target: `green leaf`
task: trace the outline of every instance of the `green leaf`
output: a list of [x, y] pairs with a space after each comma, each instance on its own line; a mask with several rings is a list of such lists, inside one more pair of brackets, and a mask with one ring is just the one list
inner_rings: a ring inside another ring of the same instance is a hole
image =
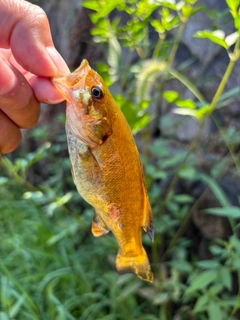
[[1, 186], [7, 183], [9, 179], [5, 177], [0, 177], [0, 186]]
[[160, 305], [166, 303], [169, 299], [169, 294], [167, 293], [160, 293], [156, 295], [153, 301], [153, 304], [156, 305]]
[[175, 102], [178, 107], [187, 108], [187, 109], [191, 109], [195, 110], [196, 109], [196, 105], [195, 104], [192, 100], [188, 99], [184, 99], [184, 100], [179, 99]]
[[205, 98], [203, 96], [193, 83], [193, 81], [191, 81], [182, 74], [174, 69], [170, 69], [169, 72], [173, 77], [177, 79], [188, 88], [189, 91], [193, 93], [196, 98], [202, 103], [205, 104]]
[[215, 180], [211, 178], [211, 177], [204, 174], [200, 174], [199, 176], [202, 181], [208, 185], [208, 186], [212, 191], [213, 192], [217, 199], [223, 207], [225, 207], [229, 206], [229, 202], [225, 194]]
[[154, 143], [149, 145], [148, 147], [151, 152], [156, 155], [161, 157], [162, 158], [168, 157], [170, 156], [170, 152], [167, 146], [167, 145], [166, 141], [162, 139], [159, 139], [154, 142]]
[[179, 96], [178, 92], [174, 91], [166, 91], [163, 93], [163, 97], [167, 100], [167, 102], [171, 103], [175, 102], [178, 98]]
[[228, 7], [232, 10], [237, 11], [237, 10], [239, 6], [239, 0], [226, 0]]
[[234, 20], [234, 24], [235, 28], [238, 32], [239, 35], [240, 29], [240, 17], [238, 14]]
[[193, 311], [197, 313], [200, 312], [205, 311], [208, 304], [209, 298], [210, 297], [206, 294], [205, 295], [201, 295], [198, 299], [197, 302], [196, 302], [193, 310], [195, 310]]
[[180, 164], [178, 163], [183, 160], [185, 156], [185, 152], [181, 152], [177, 154], [171, 158], [164, 160], [161, 161], [160, 165], [161, 169], [164, 169], [172, 167], [178, 165], [176, 164]]
[[239, 0], [226, 0], [227, 3], [231, 13], [234, 19], [235, 17], [236, 19], [237, 13], [237, 12], [239, 4]]
[[81, 7], [84, 7], [88, 9], [95, 10], [93, 11], [98, 11], [100, 9], [100, 5], [99, 5], [98, 1], [91, 0], [93, 1], [83, 1], [81, 5], [83, 6]]
[[208, 290], [209, 297], [210, 296], [215, 296], [219, 294], [223, 289], [223, 284], [219, 283], [221, 284], [217, 283], [219, 284], [212, 285]]
[[192, 203], [194, 199], [193, 197], [186, 194], [182, 194], [178, 195], [175, 195], [174, 198], [176, 202], [183, 204], [188, 203]]
[[224, 253], [226, 249], [221, 247], [217, 245], [213, 245], [209, 247], [210, 250], [212, 254], [216, 255], [220, 255]]
[[0, 310], [0, 319], [3, 320], [10, 320], [8, 313], [4, 312], [1, 312]]
[[182, 168], [180, 169], [178, 174], [180, 175], [178, 176], [184, 179], [190, 179], [190, 180], [195, 178], [196, 176], [196, 172], [195, 168], [189, 167], [184, 167], [186, 168]]
[[207, 310], [208, 314], [208, 320], [222, 320], [223, 318], [223, 314], [221, 308], [220, 309], [219, 303], [215, 302], [216, 301], [211, 301], [208, 306]]
[[140, 112], [140, 110], [144, 110], [148, 108], [150, 103], [152, 102], [149, 100], [142, 100], [144, 101], [140, 101], [138, 104], [137, 108]]
[[13, 305], [9, 311], [9, 315], [11, 318], [15, 318], [18, 314], [21, 308], [25, 301], [25, 297], [22, 295], [20, 295], [17, 301]]
[[[94, 22], [92, 23], [96, 23], [100, 20], [99, 19], [103, 18], [107, 19], [106, 18], [116, 7], [119, 2], [123, 0], [116, 0], [114, 1], [105, 1], [104, 5], [99, 6], [100, 8], [96, 10], [97, 12], [91, 15], [91, 20]], [[92, 1], [88, 1], [90, 5], [91, 2]], [[96, 7], [95, 4], [94, 7]]]
[[224, 217], [235, 219], [236, 219], [240, 218], [240, 209], [239, 207], [230, 206], [226, 207], [214, 208], [209, 208], [202, 211], [205, 213], [219, 216]]
[[185, 260], [174, 260], [170, 262], [169, 261], [169, 265], [179, 271], [179, 272], [188, 273], [192, 272], [193, 269], [190, 263], [189, 263]]
[[150, 22], [151, 24], [155, 29], [158, 33], [164, 33], [165, 31], [165, 29], [162, 24], [159, 20], [151, 20]]
[[235, 270], [239, 270], [240, 268], [240, 257], [239, 257], [235, 255], [232, 259], [231, 266], [232, 264], [232, 269]]
[[137, 282], [130, 282], [126, 287], [122, 288], [120, 293], [118, 297], [116, 298], [118, 303], [123, 300], [130, 296], [130, 295], [135, 294], [137, 290], [141, 285], [141, 283]]
[[149, 115], [150, 114], [146, 113], [141, 116], [138, 116], [138, 119], [133, 126], [132, 130], [133, 134], [135, 134], [148, 125], [152, 119]]
[[196, 291], [199, 290], [201, 290], [207, 287], [209, 284], [214, 282], [215, 279], [216, 281], [217, 275], [217, 274], [215, 270], [209, 270], [205, 271], [192, 278], [192, 280], [188, 288], [187, 288], [185, 293], [186, 295], [191, 294]]
[[209, 112], [209, 105], [205, 105], [200, 108], [201, 109], [196, 110], [196, 118], [199, 120], [205, 115]]
[[26, 168], [28, 167], [29, 163], [26, 159], [21, 158], [17, 158], [15, 161], [14, 165], [17, 171], [20, 170], [23, 172], [25, 172]]
[[104, 81], [107, 87], [110, 87], [112, 84], [112, 82], [110, 78], [109, 71], [109, 66], [103, 63], [99, 62], [98, 64], [97, 62], [97, 65], [96, 69], [99, 74], [100, 74]]
[[197, 38], [206, 38], [213, 42], [225, 48], [226, 50], [228, 47], [228, 46], [224, 38], [224, 32], [221, 30], [211, 31], [206, 30], [202, 31], [199, 31], [193, 35]]
[[49, 142], [45, 142], [43, 145], [34, 152], [28, 154], [27, 157], [28, 163], [28, 167], [30, 167], [35, 163], [39, 161], [39, 160], [43, 158], [47, 155], [45, 151], [51, 147], [51, 143]]
[[143, 128], [149, 123], [151, 119], [148, 113], [139, 113], [136, 109], [132, 102], [126, 99], [122, 96], [117, 94], [114, 98], [124, 114], [127, 120], [130, 127], [134, 134]]
[[219, 267], [220, 265], [220, 263], [218, 261], [214, 260], [204, 260], [196, 262], [196, 266], [200, 267], [198, 268], [209, 269], [215, 269]]
[[222, 267], [219, 272], [220, 272], [220, 278], [223, 285], [230, 291], [232, 288], [232, 278], [231, 273], [229, 269], [225, 267]]
[[165, 0], [166, 1], [159, 0], [158, 3], [162, 6], [168, 8], [172, 10], [177, 11], [177, 7], [175, 3], [175, 1], [171, 1], [167, 0], [169, 1]]
[[188, 4], [186, 4], [182, 6], [182, 16], [185, 18], [189, 18], [192, 12], [192, 6]]

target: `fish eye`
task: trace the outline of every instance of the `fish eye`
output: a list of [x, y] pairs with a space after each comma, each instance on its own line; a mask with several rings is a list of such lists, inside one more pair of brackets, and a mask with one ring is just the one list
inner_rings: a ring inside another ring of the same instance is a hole
[[97, 99], [101, 99], [103, 97], [103, 93], [102, 89], [98, 86], [93, 86], [91, 89], [91, 93], [93, 98]]

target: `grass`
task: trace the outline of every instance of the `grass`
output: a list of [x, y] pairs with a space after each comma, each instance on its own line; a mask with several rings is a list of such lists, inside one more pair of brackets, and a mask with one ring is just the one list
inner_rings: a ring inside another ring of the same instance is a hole
[[[31, 199], [24, 199], [27, 191], [21, 186], [15, 186], [11, 179], [0, 188], [0, 209], [1, 215], [0, 232], [1, 236], [0, 249], [0, 279], [1, 283], [0, 294], [0, 319], [42, 319], [46, 320], [75, 319], [87, 320], [94, 319], [135, 319], [141, 313], [147, 316], [151, 304], [138, 293], [148, 287], [133, 276], [128, 274], [120, 277], [115, 271], [115, 258], [117, 251], [117, 245], [113, 236], [109, 234], [101, 238], [94, 238], [90, 233], [91, 218], [93, 210], [85, 207], [83, 215], [77, 209], [71, 214], [66, 214], [61, 208], [57, 210], [50, 217], [46, 212], [46, 207]], [[151, 309], [151, 315], [150, 319], [154, 319]]]

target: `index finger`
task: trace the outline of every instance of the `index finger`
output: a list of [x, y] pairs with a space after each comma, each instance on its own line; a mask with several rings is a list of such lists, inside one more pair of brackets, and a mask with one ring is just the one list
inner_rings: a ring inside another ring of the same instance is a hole
[[53, 43], [48, 20], [44, 11], [39, 7], [22, 0], [5, 0], [0, 2], [1, 6], [0, 17], [0, 47], [7, 48], [11, 48], [13, 54], [17, 62], [26, 70], [32, 73], [40, 76], [51, 77], [68, 73], [70, 72], [66, 64], [60, 55], [56, 50]]

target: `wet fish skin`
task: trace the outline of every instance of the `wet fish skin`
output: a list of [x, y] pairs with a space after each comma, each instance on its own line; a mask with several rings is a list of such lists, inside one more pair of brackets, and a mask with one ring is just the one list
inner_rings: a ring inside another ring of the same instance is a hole
[[133, 272], [141, 279], [152, 283], [153, 276], [146, 253], [142, 245], [141, 228], [145, 230], [153, 242], [154, 232], [152, 214], [145, 186], [142, 168], [137, 148], [130, 129], [124, 116], [102, 79], [89, 65], [85, 59], [79, 68], [67, 76], [53, 79], [53, 83], [63, 95], [67, 101], [67, 113], [66, 130], [73, 179], [78, 191], [85, 200], [95, 208], [95, 213], [92, 224], [92, 232], [94, 236], [100, 236], [110, 231], [114, 234], [118, 244], [119, 250], [116, 261], [116, 268], [119, 273]]

